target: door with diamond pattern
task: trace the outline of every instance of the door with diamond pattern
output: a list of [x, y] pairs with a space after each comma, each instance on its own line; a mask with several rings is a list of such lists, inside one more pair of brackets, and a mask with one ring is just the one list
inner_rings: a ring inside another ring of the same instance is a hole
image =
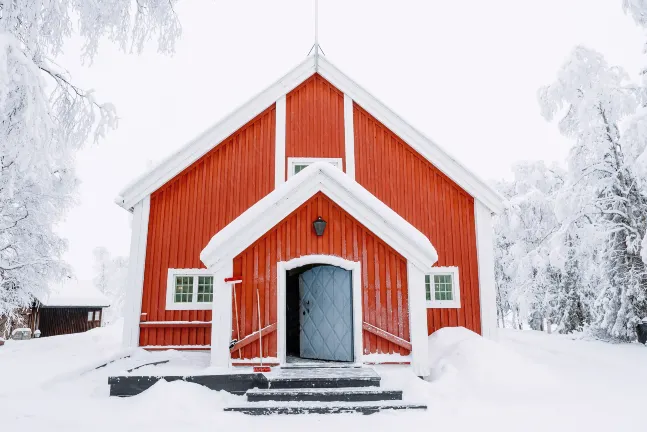
[[353, 361], [353, 343], [351, 271], [329, 265], [320, 265], [312, 268], [299, 275], [299, 288], [300, 358], [335, 361]]

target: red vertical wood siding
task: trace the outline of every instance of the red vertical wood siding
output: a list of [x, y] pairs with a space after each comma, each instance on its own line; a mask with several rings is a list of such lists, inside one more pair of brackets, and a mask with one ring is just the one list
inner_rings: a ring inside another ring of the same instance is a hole
[[[238, 300], [239, 322], [241, 338], [258, 330], [258, 319], [256, 295], [256, 287], [259, 289], [263, 326], [277, 322], [277, 262], [312, 254], [335, 255], [348, 260], [361, 262], [362, 284], [363, 320], [403, 339], [409, 340], [408, 294], [406, 260], [322, 193], [317, 193], [237, 257], [234, 261], [234, 274], [242, 275], [243, 283], [236, 285], [236, 296]], [[391, 353], [410, 354], [407, 350], [365, 331], [363, 331], [364, 353]], [[277, 357], [277, 334], [275, 332], [263, 338], [263, 357]], [[328, 222], [324, 235], [317, 237], [311, 224], [320, 215]], [[242, 358], [259, 358], [259, 343], [253, 343], [242, 349]], [[231, 329], [236, 334], [235, 312]], [[234, 352], [231, 357], [239, 358], [238, 352]]]
[[354, 104], [355, 168], [356, 181], [399, 214], [429, 238], [439, 253], [438, 266], [459, 266], [461, 297], [461, 309], [427, 309], [429, 334], [440, 328], [450, 326], [464, 326], [480, 334], [480, 310], [474, 210], [474, 199], [402, 140], [358, 105]]
[[345, 171], [344, 104], [344, 95], [327, 81], [316, 73], [286, 95], [286, 141], [285, 145], [286, 163], [286, 170], [289, 169], [286, 158], [295, 157], [342, 158]]
[[[165, 310], [168, 268], [204, 268], [198, 256], [213, 236], [243, 212], [274, 189], [275, 119], [275, 106], [273, 105], [151, 195], [142, 305], [142, 313], [146, 313], [146, 321], [211, 321], [211, 311], [169, 311]], [[140, 346], [163, 345], [210, 345], [210, 328], [142, 328], [140, 332]]]

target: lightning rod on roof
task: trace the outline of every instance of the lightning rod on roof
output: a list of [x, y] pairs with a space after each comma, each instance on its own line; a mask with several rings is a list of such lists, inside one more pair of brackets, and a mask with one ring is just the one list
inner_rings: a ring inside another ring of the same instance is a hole
[[314, 49], [315, 68], [318, 68], [318, 64], [319, 50], [324, 56], [325, 54], [319, 45], [318, 38], [318, 0], [315, 0], [315, 15], [314, 38], [314, 43], [310, 50], [309, 49], [308, 56]]

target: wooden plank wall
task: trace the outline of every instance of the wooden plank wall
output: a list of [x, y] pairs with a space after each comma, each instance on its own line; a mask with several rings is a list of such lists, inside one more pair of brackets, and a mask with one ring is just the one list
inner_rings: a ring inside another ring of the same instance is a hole
[[342, 158], [344, 172], [345, 168], [344, 102], [344, 97], [342, 93], [319, 75], [315, 74], [289, 93], [286, 97], [286, 179], [288, 175], [288, 157], [297, 157]]
[[[237, 257], [234, 261], [234, 274], [242, 276], [243, 284], [236, 284], [241, 338], [258, 329], [258, 320], [256, 296], [256, 286], [259, 290], [263, 327], [276, 322], [277, 288], [276, 263], [305, 255], [318, 254], [334, 255], [353, 261], [361, 261], [362, 278], [363, 321], [397, 336], [409, 341], [408, 289], [406, 260], [322, 193], [318, 193], [311, 198]], [[368, 332], [363, 331], [364, 353], [397, 353], [408, 355], [408, 350]], [[274, 333], [263, 339], [263, 357], [277, 357], [277, 335]], [[320, 215], [328, 222], [324, 235], [319, 238], [314, 232], [312, 222]], [[253, 343], [242, 349], [242, 358], [257, 358], [259, 354], [259, 343]], [[232, 327], [235, 335], [236, 324], [234, 312]], [[231, 358], [239, 358], [238, 352], [233, 352]]]
[[474, 199], [402, 140], [358, 105], [354, 103], [354, 121], [356, 181], [399, 214], [428, 237], [439, 253], [438, 266], [459, 266], [461, 292], [461, 309], [428, 309], [428, 330], [429, 334], [442, 327], [451, 326], [464, 326], [480, 334], [480, 312], [474, 207]]
[[41, 332], [41, 337], [53, 336], [83, 332], [100, 326], [101, 321], [88, 321], [88, 312], [102, 311], [101, 309], [93, 308], [40, 308], [37, 312], [39, 316], [38, 320], [38, 328]]
[[[168, 268], [204, 268], [198, 256], [213, 236], [248, 208], [274, 189], [275, 105], [273, 105], [151, 195], [150, 215], [148, 232], [142, 307], [148, 321], [211, 321], [211, 311], [165, 311]], [[140, 329], [140, 346], [163, 345], [211, 345], [210, 328], [182, 327], [146, 327]]]

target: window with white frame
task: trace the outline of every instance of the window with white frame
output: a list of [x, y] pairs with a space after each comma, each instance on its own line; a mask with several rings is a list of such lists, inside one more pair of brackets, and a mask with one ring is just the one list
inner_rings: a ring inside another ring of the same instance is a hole
[[457, 267], [434, 267], [430, 273], [425, 276], [425, 284], [426, 302], [428, 308], [461, 308], [460, 299], [459, 272]]
[[342, 158], [294, 158], [290, 157], [292, 158], [288, 158], [288, 177], [292, 177], [293, 175], [297, 174], [308, 166], [313, 163], [322, 161], [327, 162], [341, 170], [342, 168]]
[[169, 269], [168, 273], [167, 290], [167, 299], [166, 310], [208, 310], [212, 308], [213, 297], [214, 277], [207, 269]]
[[94, 315], [93, 311], [89, 311], [88, 314], [88, 322], [89, 322], [93, 321], [93, 317]]

